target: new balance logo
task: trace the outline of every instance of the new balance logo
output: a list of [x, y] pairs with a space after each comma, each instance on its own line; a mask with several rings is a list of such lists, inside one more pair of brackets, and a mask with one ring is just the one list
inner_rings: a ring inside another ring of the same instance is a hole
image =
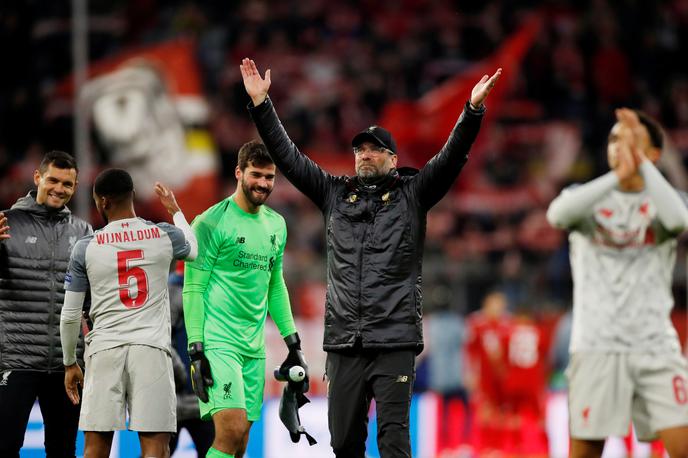
[[397, 383], [407, 383], [409, 380], [409, 376], [405, 375], [399, 375], [396, 380]]
[[27, 236], [26, 240], [25, 238], [25, 243], [28, 244], [36, 244], [37, 240], [37, 237], [35, 236]]
[[12, 371], [10, 370], [8, 370], [2, 373], [2, 377], [0, 380], [0, 386], [7, 386], [8, 384], [8, 379]]
[[236, 238], [236, 243], [239, 244], [244, 244], [245, 242], [245, 237], [241, 237], [241, 236]]

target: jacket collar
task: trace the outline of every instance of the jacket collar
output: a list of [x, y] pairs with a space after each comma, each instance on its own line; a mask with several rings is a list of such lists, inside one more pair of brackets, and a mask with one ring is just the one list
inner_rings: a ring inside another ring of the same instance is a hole
[[69, 209], [65, 206], [59, 209], [54, 209], [38, 203], [36, 201], [36, 196], [37, 192], [34, 190], [29, 192], [26, 196], [19, 198], [15, 204], [10, 208], [26, 211], [30, 213], [47, 217], [58, 216], [63, 218], [69, 216], [71, 213]]
[[374, 193], [383, 192], [389, 190], [396, 185], [396, 183], [401, 179], [397, 169], [393, 169], [386, 175], [375, 179], [371, 181], [363, 181], [360, 177], [356, 176], [351, 177], [347, 180], [347, 184], [350, 190], [351, 191], [361, 193], [359, 192]]

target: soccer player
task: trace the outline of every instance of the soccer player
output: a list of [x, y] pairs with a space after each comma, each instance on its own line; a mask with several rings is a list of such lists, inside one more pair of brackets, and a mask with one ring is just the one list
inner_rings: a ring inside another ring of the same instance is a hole
[[[78, 428], [85, 430], [85, 457], [109, 457], [114, 430], [125, 429], [125, 408], [129, 414], [129, 429], [139, 432], [142, 456], [169, 457], [170, 434], [176, 431], [176, 401], [170, 352], [170, 310], [167, 282], [172, 259], [194, 260], [197, 253], [197, 242], [170, 189], [157, 182], [154, 189], [163, 205], [173, 217], [175, 226], [165, 223], [154, 224], [136, 217], [133, 204], [134, 192], [131, 176], [122, 169], [107, 169], [95, 179], [93, 194], [96, 208], [108, 225], [92, 235], [80, 239], [73, 249], [65, 282], [66, 295], [60, 323], [61, 338], [64, 354], [66, 393], [75, 405], [79, 402], [79, 385], [83, 384], [83, 401]], [[91, 296], [90, 316], [94, 328], [86, 335], [86, 380], [76, 360], [75, 349], [80, 327], [82, 307], [88, 292]]]
[[684, 199], [665, 179], [653, 164], [660, 158], [664, 134], [658, 123], [643, 113], [628, 109], [619, 109], [608, 139], [607, 154], [611, 171], [583, 185], [566, 189], [550, 205], [547, 216], [551, 224], [569, 231], [570, 257], [574, 286], [573, 326], [570, 347], [571, 358], [568, 369], [571, 457], [601, 456], [605, 438], [611, 435], [625, 436], [632, 419], [638, 439], [647, 442], [659, 436], [671, 457], [688, 457], [688, 369], [669, 315], [673, 304], [671, 285], [678, 237], [688, 226], [688, 210]]
[[501, 291], [490, 291], [484, 298], [480, 310], [470, 314], [467, 321], [467, 332], [466, 353], [471, 370], [473, 390], [472, 397], [475, 413], [475, 432], [479, 448], [484, 451], [499, 449], [504, 445], [506, 437], [504, 404], [505, 400], [505, 379], [504, 375], [507, 366], [508, 338], [511, 327], [512, 318], [507, 309], [507, 298]]
[[[287, 290], [282, 273], [283, 256], [287, 234], [284, 218], [264, 204], [273, 189], [276, 168], [263, 144], [251, 140], [240, 148], [235, 174], [237, 185], [235, 192], [197, 217], [192, 224], [199, 243], [199, 257], [185, 268], [183, 299], [185, 321], [188, 337], [192, 384], [200, 400], [201, 417], [205, 420], [213, 419], [216, 437], [206, 457], [242, 457], [247, 445], [250, 427], [260, 417], [265, 379], [265, 347], [264, 326], [268, 310], [288, 346], [289, 353], [280, 370], [285, 375], [292, 366], [299, 365], [307, 369], [293, 319]], [[307, 378], [295, 388], [306, 392], [308, 382]]]

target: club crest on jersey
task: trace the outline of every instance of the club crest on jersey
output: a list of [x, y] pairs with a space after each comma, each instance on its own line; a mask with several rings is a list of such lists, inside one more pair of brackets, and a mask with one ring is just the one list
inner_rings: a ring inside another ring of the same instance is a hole
[[270, 234], [270, 240], [272, 251], [277, 251], [278, 247], [277, 248], [277, 243], [276, 234], [272, 234], [271, 236]]
[[589, 422], [590, 408], [591, 407], [587, 406], [581, 412], [584, 424], [587, 426], [588, 422]]

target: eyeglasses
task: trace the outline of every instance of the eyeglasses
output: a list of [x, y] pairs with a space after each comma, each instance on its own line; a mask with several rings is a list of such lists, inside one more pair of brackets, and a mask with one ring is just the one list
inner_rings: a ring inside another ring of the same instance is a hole
[[361, 145], [363, 146], [354, 147], [353, 150], [354, 154], [359, 154], [363, 152], [368, 151], [374, 154], [379, 154], [390, 151], [384, 147], [377, 145]]

